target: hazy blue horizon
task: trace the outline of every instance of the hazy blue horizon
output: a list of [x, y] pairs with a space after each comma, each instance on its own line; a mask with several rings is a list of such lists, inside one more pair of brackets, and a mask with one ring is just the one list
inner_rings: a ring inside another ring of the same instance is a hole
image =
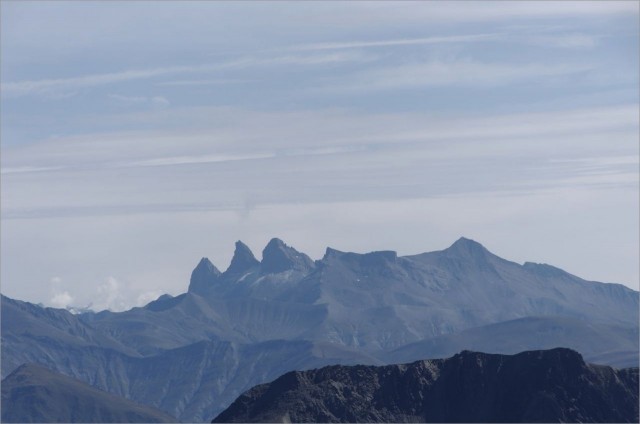
[[204, 255], [223, 271], [230, 262], [235, 240], [245, 241], [258, 257], [269, 239], [276, 237], [319, 260], [328, 246], [345, 251], [396, 250], [400, 256], [444, 249], [462, 236], [476, 240], [504, 259], [548, 263], [589, 280], [620, 283], [639, 289], [639, 30], [637, 2], [159, 2], [1, 2], [1, 282], [3, 295], [49, 305], [121, 309], [139, 305], [165, 293], [176, 294], [186, 291], [191, 270]]

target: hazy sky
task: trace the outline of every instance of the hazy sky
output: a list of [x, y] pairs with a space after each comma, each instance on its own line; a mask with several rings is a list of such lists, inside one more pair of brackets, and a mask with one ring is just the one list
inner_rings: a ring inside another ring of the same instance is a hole
[[191, 269], [206, 255], [223, 271], [228, 266], [236, 239], [248, 243], [258, 258], [269, 238], [276, 237], [319, 260], [328, 246], [347, 251], [397, 250], [400, 256], [445, 248], [461, 236], [471, 237], [505, 259], [550, 263], [586, 279], [623, 283], [637, 290], [639, 279], [639, 49], [638, 2], [347, 2], [29, 2], [1, 1], [1, 293], [46, 305], [121, 309], [142, 304], [165, 292], [176, 295], [186, 290]]

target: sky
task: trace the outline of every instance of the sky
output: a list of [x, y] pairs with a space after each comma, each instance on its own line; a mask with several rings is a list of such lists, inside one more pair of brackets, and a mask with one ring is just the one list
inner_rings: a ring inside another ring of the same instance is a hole
[[243, 240], [258, 256], [273, 236], [319, 260], [328, 246], [344, 251], [396, 250], [400, 256], [444, 249], [461, 236], [472, 238], [506, 260], [549, 263], [588, 280], [619, 283], [639, 289], [639, 2], [536, 2], [154, 2], [1, 1], [0, 6], [1, 291], [4, 295], [50, 306], [121, 310], [144, 304], [164, 293], [176, 295], [187, 290], [190, 273], [203, 256], [223, 271], [229, 266], [235, 240]]

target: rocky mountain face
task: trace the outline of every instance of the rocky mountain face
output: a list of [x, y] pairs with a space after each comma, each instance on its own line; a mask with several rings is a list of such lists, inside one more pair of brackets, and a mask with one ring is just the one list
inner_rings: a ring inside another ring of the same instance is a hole
[[63, 310], [44, 308], [2, 296], [2, 377], [6, 376], [23, 363], [38, 363], [117, 395], [161, 409], [186, 422], [208, 421], [226, 407], [240, 394], [254, 385], [267, 382], [286, 372], [334, 364], [359, 364], [378, 365], [447, 356], [467, 348], [502, 354], [561, 346], [579, 350], [587, 359], [622, 367], [638, 361], [638, 292], [619, 285], [586, 281], [551, 266], [527, 263], [522, 265], [499, 258], [476, 242], [462, 238], [445, 250], [402, 257], [391, 251], [357, 254], [328, 248], [323, 258], [315, 261], [276, 238], [268, 242], [259, 261], [245, 244], [237, 241], [232, 262], [223, 273], [204, 257], [192, 272], [188, 292], [175, 297], [165, 295], [143, 307], [119, 313], [108, 312], [73, 314]]
[[2, 422], [30, 423], [35, 422], [82, 422], [86, 423], [115, 422], [165, 423], [177, 422], [175, 418], [159, 410], [132, 402], [128, 400], [100, 390], [72, 378], [55, 372], [36, 364], [26, 364], [19, 367], [2, 381]]
[[376, 366], [331, 366], [316, 370], [290, 372], [270, 383], [257, 386], [246, 392], [211, 422], [638, 422], [638, 368], [618, 369], [585, 363], [580, 354], [568, 349], [558, 348], [545, 351], [530, 351], [511, 356], [464, 351], [447, 359], [425, 360], [403, 365]]

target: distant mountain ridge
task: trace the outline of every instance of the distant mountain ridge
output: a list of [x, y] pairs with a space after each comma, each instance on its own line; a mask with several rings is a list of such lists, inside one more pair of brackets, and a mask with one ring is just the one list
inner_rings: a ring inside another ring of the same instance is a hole
[[111, 422], [170, 423], [178, 421], [173, 417], [153, 408], [138, 404], [97, 389], [79, 381], [35, 364], [24, 364], [2, 381], [2, 422], [15, 422], [19, 423], [34, 422]]
[[[2, 377], [24, 363], [39, 363], [120, 396], [162, 409], [184, 421], [210, 420], [244, 390], [273, 379], [285, 372], [333, 364], [362, 364], [379, 365], [449, 355], [466, 348], [498, 353], [515, 353], [525, 349], [538, 349], [562, 346], [578, 350], [587, 357], [624, 367], [638, 361], [638, 292], [621, 285], [586, 281], [553, 267], [528, 263], [521, 265], [498, 257], [475, 241], [462, 238], [445, 250], [401, 257], [391, 250], [359, 254], [328, 248], [323, 258], [315, 261], [280, 240], [271, 239], [258, 261], [246, 244], [237, 241], [232, 262], [223, 273], [206, 258], [202, 258], [192, 272], [188, 291], [176, 297], [164, 295], [143, 307], [119, 313], [107, 311], [74, 315], [62, 310], [41, 307], [2, 297]], [[242, 371], [256, 363], [261, 366], [252, 373]]]
[[[588, 361], [596, 363], [604, 363], [621, 368], [638, 366], [637, 341], [638, 332], [636, 328], [593, 323], [585, 323], [582, 319], [556, 316], [526, 317], [473, 328], [456, 333], [438, 336], [430, 339], [408, 344], [390, 352], [388, 356], [389, 362], [395, 361], [404, 362], [418, 359], [425, 351], [436, 357], [446, 357], [466, 349], [482, 352], [513, 354], [528, 350], [549, 349], [560, 346], [569, 346], [581, 352]], [[611, 352], [605, 350], [602, 346], [618, 346], [618, 350]], [[611, 358], [605, 362], [600, 362], [605, 358]], [[614, 357], [617, 352], [621, 358]], [[629, 354], [636, 351], [634, 355]]]
[[307, 371], [292, 371], [270, 383], [256, 386], [242, 395], [211, 422], [388, 422], [638, 422], [638, 367], [618, 370], [609, 367], [586, 364], [578, 353], [567, 349], [554, 349], [546, 351], [530, 351], [511, 356], [464, 351], [450, 358], [420, 361], [408, 364], [381, 366], [333, 366]]

